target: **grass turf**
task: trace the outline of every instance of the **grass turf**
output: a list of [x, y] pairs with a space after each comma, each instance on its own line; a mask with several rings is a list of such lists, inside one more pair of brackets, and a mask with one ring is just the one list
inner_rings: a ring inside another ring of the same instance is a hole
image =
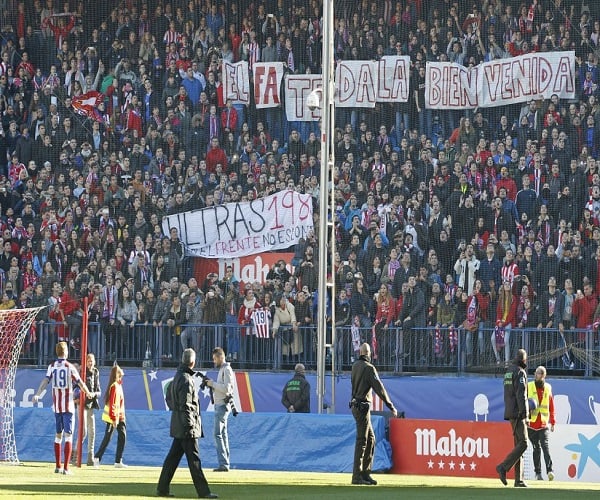
[[[233, 470], [227, 473], [217, 473], [207, 470], [206, 475], [213, 492], [226, 499], [288, 500], [299, 499], [338, 499], [342, 500], [361, 499], [427, 499], [462, 500], [470, 498], [487, 499], [514, 498], [521, 490], [503, 486], [497, 479], [473, 479], [427, 476], [373, 475], [379, 482], [379, 486], [350, 486], [350, 474], [307, 473]], [[153, 498], [160, 469], [155, 467], [131, 467], [117, 471], [111, 465], [105, 465], [97, 470], [90, 467], [73, 468], [73, 475], [67, 476], [55, 474], [53, 464], [35, 462], [17, 466], [0, 466], [0, 498], [26, 497], [31, 498], [95, 497], [122, 499]], [[544, 482], [530, 481], [526, 491], [547, 500], [570, 498], [585, 499], [599, 498], [600, 484], [563, 482]], [[196, 496], [187, 467], [180, 467], [172, 481], [171, 492], [180, 498], [192, 498]]]

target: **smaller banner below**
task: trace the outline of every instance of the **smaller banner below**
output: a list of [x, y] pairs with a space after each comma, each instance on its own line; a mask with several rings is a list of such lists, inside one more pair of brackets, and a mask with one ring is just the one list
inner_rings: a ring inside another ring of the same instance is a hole
[[285, 249], [298, 243], [301, 238], [306, 239], [313, 226], [313, 218], [312, 197], [292, 190], [287, 190], [251, 202], [239, 203], [231, 203], [189, 212], [185, 212], [168, 216], [163, 219], [163, 231], [168, 235], [171, 227], [177, 228], [187, 256], [211, 258], [231, 258], [255, 254], [271, 250]]
[[511, 427], [508, 423], [399, 419], [390, 419], [390, 443], [392, 447], [393, 473], [465, 477], [497, 477], [496, 467], [512, 449], [513, 443]]

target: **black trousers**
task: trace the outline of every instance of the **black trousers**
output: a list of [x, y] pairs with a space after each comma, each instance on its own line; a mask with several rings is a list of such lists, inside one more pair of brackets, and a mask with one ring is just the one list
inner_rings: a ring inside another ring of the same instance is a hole
[[510, 419], [513, 435], [514, 443], [514, 447], [502, 463], [501, 466], [508, 472], [514, 465], [515, 471], [515, 482], [523, 481], [523, 475], [524, 471], [523, 464], [523, 455], [527, 447], [527, 427], [524, 419]]
[[211, 492], [205, 476], [202, 470], [197, 439], [182, 439], [174, 438], [170, 449], [164, 461], [157, 488], [160, 493], [167, 494], [170, 490], [170, 483], [184, 453], [185, 454], [194, 485], [198, 495], [202, 498]]
[[543, 451], [546, 468], [546, 472], [549, 472], [553, 470], [552, 460], [549, 451], [549, 428], [535, 429], [528, 427], [528, 435], [533, 447], [533, 454], [534, 470], [536, 474], [541, 474], [541, 454]]
[[[116, 428], [118, 435], [117, 445], [115, 459], [115, 463], [120, 462], [122, 459], [124, 449], [126, 442], [126, 425], [124, 421], [118, 424]], [[110, 441], [113, 434], [115, 428], [111, 424], [107, 423], [104, 436], [99, 449], [95, 454], [95, 457], [101, 460], [106, 449]]]
[[362, 412], [359, 408], [353, 407], [352, 413], [356, 423], [356, 439], [352, 480], [359, 480], [363, 475], [371, 472], [374, 454], [375, 438], [370, 417], [370, 411], [366, 412]]

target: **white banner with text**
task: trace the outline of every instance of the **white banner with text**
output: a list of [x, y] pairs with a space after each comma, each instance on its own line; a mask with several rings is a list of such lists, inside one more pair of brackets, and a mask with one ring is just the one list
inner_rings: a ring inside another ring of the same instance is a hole
[[175, 214], [165, 217], [162, 223], [165, 234], [173, 227], [177, 228], [187, 256], [211, 258], [227, 258], [240, 257], [272, 250], [284, 249], [296, 244], [302, 238], [306, 239], [313, 226], [313, 216], [312, 197], [292, 190], [286, 190], [267, 197], [249, 202], [231, 203], [205, 208], [200, 210]]
[[472, 109], [478, 107], [494, 107], [523, 102], [533, 99], [549, 99], [554, 93], [561, 99], [571, 99], [575, 97], [575, 52], [545, 52], [527, 54], [507, 59], [499, 59], [468, 68], [454, 63], [442, 62], [428, 62], [426, 66], [426, 80], [425, 93], [426, 107], [432, 109]]

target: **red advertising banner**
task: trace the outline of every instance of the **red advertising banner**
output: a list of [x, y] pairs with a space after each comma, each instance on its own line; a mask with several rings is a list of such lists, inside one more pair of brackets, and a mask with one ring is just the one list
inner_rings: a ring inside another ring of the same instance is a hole
[[513, 439], [510, 423], [426, 420], [406, 419], [390, 419], [390, 441], [392, 448], [392, 473], [423, 475], [434, 475], [464, 477], [497, 477], [496, 467], [513, 448]]
[[215, 272], [221, 279], [225, 274], [225, 267], [232, 264], [234, 276], [240, 280], [240, 285], [242, 290], [245, 283], [264, 282], [269, 271], [278, 260], [282, 259], [286, 262], [286, 266], [289, 271], [293, 273], [293, 268], [291, 264], [294, 254], [289, 252], [270, 252], [230, 259], [218, 259], [194, 258], [194, 276], [201, 285], [208, 274]]

